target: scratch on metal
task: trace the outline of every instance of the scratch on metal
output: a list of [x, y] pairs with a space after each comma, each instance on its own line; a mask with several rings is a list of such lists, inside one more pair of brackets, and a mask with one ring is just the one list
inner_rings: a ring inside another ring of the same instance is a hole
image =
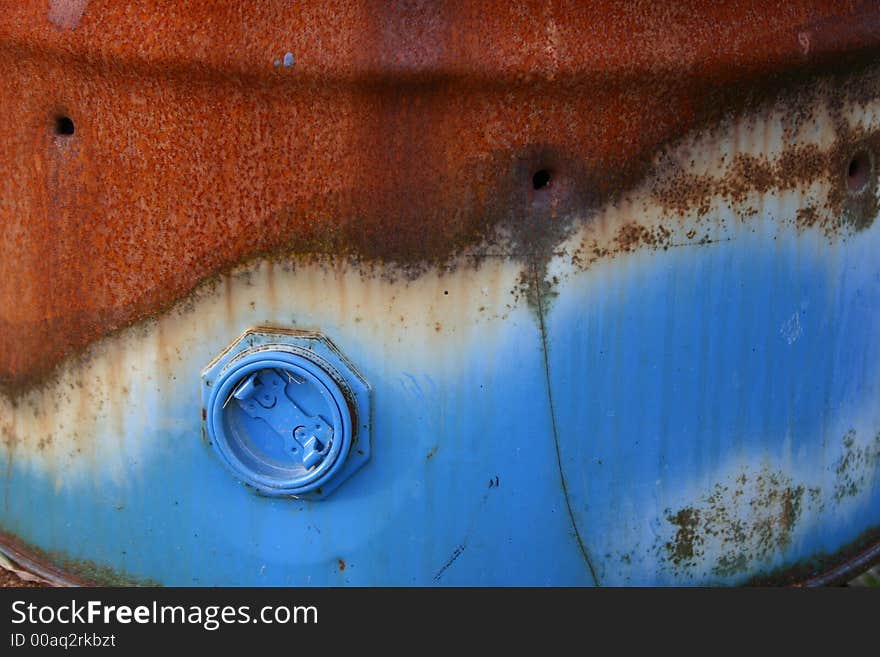
[[466, 544], [462, 542], [454, 551], [448, 560], [436, 574], [433, 579], [436, 584], [440, 579], [446, 570], [456, 561], [466, 548]]

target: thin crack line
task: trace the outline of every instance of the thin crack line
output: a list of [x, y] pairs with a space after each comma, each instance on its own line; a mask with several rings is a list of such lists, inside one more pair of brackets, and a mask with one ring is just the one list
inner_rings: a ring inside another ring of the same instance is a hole
[[547, 337], [544, 316], [543, 302], [536, 264], [532, 258], [531, 263], [540, 330], [542, 343], [543, 361], [551, 420], [552, 431], [559, 475], [569, 518], [581, 553], [595, 585], [600, 586], [594, 567], [577, 525], [569, 496], [567, 484], [562, 464], [555, 411], [553, 399], [550, 373]]

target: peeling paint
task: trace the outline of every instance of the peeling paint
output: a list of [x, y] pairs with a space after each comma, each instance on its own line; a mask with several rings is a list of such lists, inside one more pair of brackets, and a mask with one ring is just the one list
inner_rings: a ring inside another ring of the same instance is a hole
[[675, 568], [686, 569], [708, 559], [713, 560], [712, 573], [724, 577], [748, 571], [756, 563], [765, 562], [785, 549], [791, 541], [795, 526], [800, 517], [804, 494], [804, 486], [793, 485], [791, 479], [782, 473], [764, 470], [757, 473], [743, 472], [734, 481], [716, 484], [709, 495], [699, 501], [699, 505], [666, 512], [666, 521], [674, 527], [674, 537], [662, 545], [669, 563]]

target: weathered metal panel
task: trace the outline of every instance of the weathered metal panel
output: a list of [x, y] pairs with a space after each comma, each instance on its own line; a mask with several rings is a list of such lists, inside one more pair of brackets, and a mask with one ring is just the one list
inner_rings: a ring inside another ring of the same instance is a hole
[[[183, 584], [677, 584], [818, 579], [872, 549], [880, 523], [880, 378], [877, 172], [879, 8], [873, 3], [797, 2], [770, 9], [760, 2], [590, 3], [222, 3], [204, 7], [172, 2], [133, 10], [95, 0], [7, 6], [0, 16], [0, 328], [0, 451], [6, 467], [0, 494], [0, 541], [12, 555], [88, 579]], [[234, 480], [203, 441], [200, 372], [244, 330], [261, 326], [317, 331], [331, 338], [369, 382], [373, 392], [372, 459], [325, 501], [262, 498]]]

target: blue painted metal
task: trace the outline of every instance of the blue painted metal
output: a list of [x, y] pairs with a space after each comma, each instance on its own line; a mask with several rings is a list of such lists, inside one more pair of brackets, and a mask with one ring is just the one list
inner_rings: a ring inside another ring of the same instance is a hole
[[549, 377], [554, 395], [561, 460], [576, 524], [588, 541], [601, 582], [611, 585], [639, 584], [736, 583], [748, 575], [768, 574], [818, 554], [832, 554], [870, 528], [880, 525], [880, 342], [880, 269], [874, 255], [880, 246], [876, 227], [830, 249], [818, 234], [802, 235], [781, 228], [768, 217], [761, 230], [707, 246], [671, 249], [648, 260], [624, 260], [592, 281], [588, 274], [562, 288], [547, 321]]
[[[875, 226], [830, 249], [821, 236], [782, 231], [769, 213], [758, 230], [734, 240], [670, 249], [647, 258], [625, 258], [607, 268], [571, 275], [545, 313], [546, 357], [540, 323], [522, 306], [492, 328], [485, 325], [417, 351], [377, 340], [371, 330], [346, 330], [351, 314], [323, 323], [375, 384], [374, 455], [369, 465], [323, 502], [264, 498], [237, 484], [197, 436], [199, 419], [194, 409], [192, 366], [222, 344], [195, 331], [180, 343], [186, 357], [173, 386], [178, 394], [156, 398], [147, 413], [164, 421], [141, 424], [118, 457], [130, 477], [116, 478], [108, 467], [93, 481], [71, 478], [55, 484], [43, 471], [14, 460], [3, 500], [6, 526], [31, 542], [168, 584], [594, 584], [732, 583], [837, 548], [880, 520], [877, 449], [880, 305], [879, 229]], [[438, 289], [419, 289], [439, 309], [448, 298]], [[255, 322], [266, 309], [244, 311], [234, 321]], [[429, 332], [409, 325], [407, 334], [425, 338]], [[198, 314], [173, 321], [200, 323]]]
[[[324, 404], [324, 413], [339, 417], [340, 421], [330, 424], [319, 414], [309, 415], [293, 400], [298, 398], [299, 388], [289, 392], [288, 386], [310, 386], [319, 396], [324, 391], [304, 376], [297, 376], [296, 370], [263, 368], [248, 376], [232, 394], [241, 410], [250, 418], [263, 422], [275, 435], [268, 434], [264, 427], [257, 425], [253, 430], [245, 429], [243, 433], [262, 445], [271, 444], [261, 448], [276, 452], [277, 442], [281, 440], [283, 460], [289, 460], [291, 455], [306, 472], [329, 460], [334, 438], [342, 428], [341, 416], [344, 408], [340, 403]], [[341, 397], [341, 393], [328, 391], [333, 398]], [[232, 414], [228, 411], [220, 416]]]

